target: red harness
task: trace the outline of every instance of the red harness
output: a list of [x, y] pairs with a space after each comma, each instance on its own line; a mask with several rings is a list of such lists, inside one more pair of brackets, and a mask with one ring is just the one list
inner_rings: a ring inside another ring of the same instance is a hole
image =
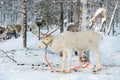
[[[47, 58], [47, 48], [45, 51], [44, 57], [48, 65], [52, 71], [56, 71], [55, 70], [51, 64], [50, 63], [48, 59]], [[83, 64], [85, 65], [79, 66], [75, 66], [72, 68], [70, 69], [73, 70], [77, 70], [81, 68], [86, 68], [91, 64], [87, 63]]]

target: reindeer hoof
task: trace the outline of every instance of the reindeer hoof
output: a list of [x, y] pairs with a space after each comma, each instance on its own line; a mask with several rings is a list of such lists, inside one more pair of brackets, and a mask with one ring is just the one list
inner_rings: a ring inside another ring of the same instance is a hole
[[96, 66], [93, 70], [93, 72], [97, 72], [101, 70], [101, 68], [96, 68]]
[[65, 70], [64, 73], [70, 73], [72, 71], [70, 70]]
[[58, 69], [60, 70], [56, 70], [56, 72], [60, 72], [64, 73], [66, 71], [63, 69]]
[[56, 70], [56, 72], [66, 73], [70, 73], [70, 70], [65, 70], [59, 69], [61, 70]]

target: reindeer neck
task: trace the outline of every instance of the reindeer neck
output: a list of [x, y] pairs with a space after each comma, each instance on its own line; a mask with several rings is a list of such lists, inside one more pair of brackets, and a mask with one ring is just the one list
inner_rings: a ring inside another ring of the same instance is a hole
[[53, 52], [57, 52], [57, 53], [61, 51], [62, 50], [61, 43], [62, 45], [63, 36], [59, 35], [55, 36], [54, 36], [50, 45], [49, 46]]
[[53, 36], [50, 42], [49, 43], [50, 48], [51, 46], [54, 38]]

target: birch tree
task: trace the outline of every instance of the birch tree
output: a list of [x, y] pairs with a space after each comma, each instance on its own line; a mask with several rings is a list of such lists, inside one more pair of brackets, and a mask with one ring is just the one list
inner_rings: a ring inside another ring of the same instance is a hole
[[[81, 29], [84, 30], [85, 30], [88, 24], [87, 15], [88, 17], [87, 12], [87, 0], [81, 0], [82, 5], [82, 9], [81, 20]], [[85, 53], [85, 57], [86, 55], [85, 59], [86, 58], [85, 61], [85, 62], [89, 62], [89, 51], [88, 51], [86, 52]]]
[[27, 10], [26, 3], [27, 1], [26, 0], [22, 0], [23, 10], [22, 14], [23, 12], [23, 17], [22, 15], [23, 19], [23, 47], [26, 48], [27, 46]]

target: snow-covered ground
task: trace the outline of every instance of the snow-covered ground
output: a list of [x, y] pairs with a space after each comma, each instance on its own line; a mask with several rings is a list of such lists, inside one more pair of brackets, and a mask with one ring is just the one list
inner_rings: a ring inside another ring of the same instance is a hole
[[[34, 35], [29, 32], [28, 33], [28, 49], [24, 49], [22, 46], [23, 43], [21, 42], [23, 41], [22, 37], [15, 39], [13, 38], [9, 40], [4, 41], [0, 41], [0, 49], [4, 50], [10, 57], [15, 59], [18, 62], [16, 63], [12, 61], [13, 60], [8, 59], [2, 51], [0, 51], [0, 80], [120, 80], [120, 46], [120, 36], [105, 36], [104, 35], [103, 40], [100, 46], [100, 50], [102, 61], [102, 67], [103, 67], [102, 71], [94, 73], [93, 74], [92, 69], [95, 64], [95, 56], [91, 51], [90, 54], [90, 62], [91, 62], [89, 67], [85, 69], [80, 69], [76, 71], [72, 71], [71, 73], [66, 74], [62, 73], [52, 72], [51, 71], [46, 62], [43, 56], [44, 55], [44, 51], [43, 49], [39, 49], [38, 46], [40, 42]], [[47, 55], [48, 58], [54, 67], [56, 69], [60, 68], [61, 63], [61, 59], [63, 59], [58, 55], [60, 54], [55, 54], [50, 51], [49, 51]], [[72, 61], [71, 66], [77, 65], [78, 63], [78, 56], [73, 55], [72, 57]], [[56, 33], [58, 33], [57, 31]]]

